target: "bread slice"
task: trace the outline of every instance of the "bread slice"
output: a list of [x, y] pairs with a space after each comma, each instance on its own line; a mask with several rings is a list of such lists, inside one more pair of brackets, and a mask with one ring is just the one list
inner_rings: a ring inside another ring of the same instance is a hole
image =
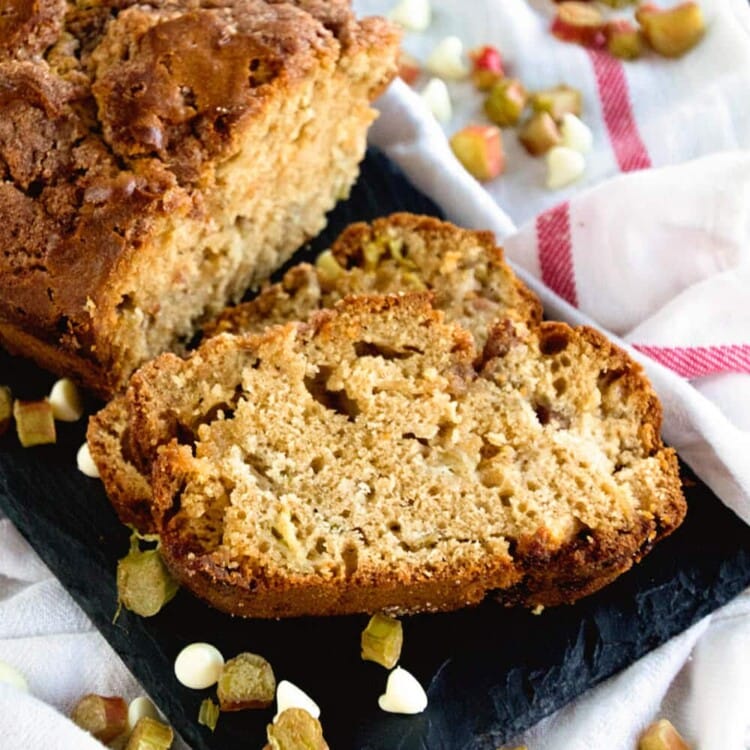
[[300, 246], [324, 227], [326, 212], [350, 191], [364, 153], [367, 128], [377, 114], [370, 104], [395, 74], [399, 32], [382, 18], [356, 20], [346, 0], [237, 0], [152, 2], [71, 0], [29, 4], [28, 11], [5, 13], [0, 21], [0, 293], [0, 344], [58, 373], [74, 377], [104, 398], [122, 390], [135, 367], [165, 350], [180, 351], [204, 322], [268, 277]]
[[238, 615], [261, 617], [338, 614], [387, 610], [401, 612], [448, 610], [479, 602], [491, 591], [504, 601], [543, 606], [572, 601], [614, 579], [680, 523], [685, 511], [675, 454], [660, 441], [660, 406], [638, 364], [592, 329], [547, 322], [521, 333], [504, 323], [491, 330], [482, 352], [476, 351], [471, 334], [432, 308], [427, 293], [401, 296], [352, 297], [304, 322], [275, 327], [259, 335], [213, 337], [185, 360], [166, 354], [143, 367], [132, 379], [133, 438], [143, 452], [158, 446], [152, 476], [154, 517], [166, 563], [182, 584], [219, 609]]
[[[348, 227], [316, 265], [299, 264], [288, 271], [281, 282], [266, 286], [254, 300], [229, 309], [206, 328], [206, 334], [259, 332], [272, 325], [307, 319], [315, 310], [331, 306], [348, 294], [391, 293], [419, 289], [434, 292], [434, 304], [450, 319], [458, 321], [473, 335], [478, 350], [482, 348], [490, 327], [505, 319], [521, 333], [540, 322], [542, 309], [535, 296], [521, 283], [508, 266], [491, 233], [466, 230], [433, 218], [401, 213], [368, 224], [358, 223]], [[150, 485], [148, 481], [153, 451], [139, 456], [130, 439], [130, 399], [117, 398], [90, 421], [88, 436], [89, 444], [109, 496], [121, 519], [144, 531], [153, 530], [150, 518]]]

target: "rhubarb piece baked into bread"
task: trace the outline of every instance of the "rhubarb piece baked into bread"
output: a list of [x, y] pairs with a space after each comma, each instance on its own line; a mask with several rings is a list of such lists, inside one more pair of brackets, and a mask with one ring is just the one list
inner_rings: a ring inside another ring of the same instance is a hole
[[100, 0], [19, 0], [0, 21], [0, 343], [50, 369], [73, 376], [104, 397], [120, 390], [135, 367], [166, 349], [178, 351], [201, 324], [263, 280], [295, 250], [324, 226], [326, 212], [349, 191], [365, 148], [366, 129], [376, 114], [369, 104], [394, 75], [399, 34], [384, 19], [355, 20], [346, 0]]
[[[504, 320], [521, 333], [541, 320], [541, 307], [537, 299], [517, 278], [507, 264], [491, 233], [466, 230], [433, 218], [401, 213], [368, 224], [358, 223], [346, 229], [329, 252], [322, 255], [315, 266], [300, 264], [289, 270], [280, 283], [267, 285], [253, 301], [230, 308], [205, 329], [208, 335], [224, 332], [260, 332], [271, 325], [306, 319], [317, 309], [331, 306], [348, 294], [381, 293], [421, 290], [433, 291], [435, 306], [443, 310], [449, 319], [458, 321], [474, 336], [478, 350], [484, 345], [489, 327]], [[130, 397], [118, 397], [90, 421], [89, 444], [109, 496], [121, 519], [145, 531], [152, 530], [149, 480], [151, 454], [138, 456], [136, 448], [131, 445]]]
[[133, 441], [143, 454], [157, 446], [152, 475], [154, 517], [166, 563], [181, 583], [218, 608], [242, 616], [269, 617], [363, 612], [448, 610], [477, 602], [493, 591], [502, 601], [547, 605], [572, 601], [614, 579], [680, 523], [685, 511], [675, 454], [660, 441], [660, 406], [639, 366], [595, 330], [548, 322], [523, 331], [502, 324], [492, 329], [481, 352], [468, 332], [431, 307], [429, 293], [350, 298], [301, 322], [274, 327], [261, 334], [213, 336], [185, 360], [168, 353], [141, 368], [132, 378]]

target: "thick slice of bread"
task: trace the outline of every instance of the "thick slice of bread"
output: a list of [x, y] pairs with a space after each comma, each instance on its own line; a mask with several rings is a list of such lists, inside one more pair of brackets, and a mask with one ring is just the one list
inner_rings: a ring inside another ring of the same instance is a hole
[[156, 449], [152, 478], [154, 515], [167, 565], [184, 585], [218, 608], [240, 615], [267, 617], [365, 612], [447, 610], [478, 602], [491, 591], [505, 601], [547, 605], [572, 601], [618, 576], [680, 522], [685, 511], [675, 454], [659, 438], [661, 408], [639, 366], [595, 330], [548, 322], [521, 332], [504, 323], [494, 328], [479, 356], [469, 333], [432, 308], [427, 293], [402, 296], [349, 298], [305, 322], [275, 327], [259, 335], [212, 337], [186, 360], [167, 354], [144, 366], [131, 380], [133, 442], [142, 456]]
[[[229, 309], [206, 330], [207, 336], [222, 332], [259, 332], [272, 325], [306, 319], [313, 311], [330, 306], [348, 294], [389, 293], [421, 289], [433, 291], [435, 305], [444, 311], [449, 319], [458, 321], [474, 336], [478, 350], [483, 346], [489, 327], [507, 319], [521, 333], [541, 320], [541, 307], [537, 299], [517, 278], [507, 264], [491, 233], [466, 230], [433, 218], [401, 213], [368, 224], [360, 223], [349, 226], [317, 265], [300, 264], [288, 271], [281, 282], [266, 286], [254, 300]], [[152, 452], [140, 457], [130, 444], [130, 402], [127, 396], [115, 400], [91, 420], [88, 437], [91, 450], [110, 498], [121, 519], [145, 531], [152, 530], [149, 510], [150, 486], [146, 478], [150, 470]]]
[[136, 367], [164, 350], [181, 351], [205, 321], [264, 280], [325, 225], [326, 214], [354, 183], [366, 144], [366, 132], [377, 112], [369, 105], [395, 74], [400, 32], [383, 18], [356, 19], [347, 0], [156, 0], [145, 4], [132, 0], [25, 1], [2, 4], [0, 25], [0, 344], [54, 371], [76, 378], [105, 398], [121, 390]]

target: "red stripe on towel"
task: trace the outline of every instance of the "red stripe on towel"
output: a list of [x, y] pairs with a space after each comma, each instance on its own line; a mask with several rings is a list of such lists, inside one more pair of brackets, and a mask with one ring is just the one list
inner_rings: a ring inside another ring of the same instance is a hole
[[695, 378], [714, 374], [735, 372], [750, 374], [750, 345], [697, 346], [685, 347], [673, 347], [644, 345], [634, 344], [635, 349], [686, 378]]
[[639, 133], [632, 108], [623, 64], [607, 52], [599, 50], [588, 50], [595, 74], [604, 120], [618, 165], [622, 173], [651, 167], [651, 159]]
[[570, 225], [569, 203], [565, 202], [541, 214], [536, 221], [537, 248], [543, 282], [558, 295], [575, 307], [578, 303], [573, 264]]

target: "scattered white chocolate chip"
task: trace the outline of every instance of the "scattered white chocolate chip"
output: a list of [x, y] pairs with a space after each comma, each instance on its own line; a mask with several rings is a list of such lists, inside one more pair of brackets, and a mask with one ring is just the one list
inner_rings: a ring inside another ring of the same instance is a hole
[[565, 186], [577, 180], [585, 170], [585, 160], [582, 154], [568, 147], [556, 146], [549, 150], [546, 155], [547, 169], [547, 187], [554, 190]]
[[428, 702], [426, 693], [415, 677], [401, 667], [396, 667], [388, 676], [385, 694], [380, 696], [378, 702], [381, 709], [390, 713], [409, 714], [417, 714], [425, 710]]
[[87, 443], [84, 442], [78, 450], [76, 458], [78, 469], [87, 476], [93, 478], [99, 478], [100, 474], [98, 468], [93, 460]]
[[431, 8], [429, 0], [402, 0], [397, 5], [392, 8], [388, 15], [391, 20], [397, 23], [407, 30], [420, 32], [426, 30], [429, 26], [431, 22]]
[[127, 718], [129, 731], [132, 732], [139, 720], [144, 717], [160, 720], [160, 716], [158, 711], [152, 701], [147, 696], [140, 696], [133, 699], [128, 706], [128, 713]]
[[574, 114], [566, 112], [563, 116], [560, 126], [560, 131], [562, 139], [561, 145], [565, 147], [570, 148], [581, 153], [586, 153], [591, 150], [593, 142], [593, 134], [589, 127]]
[[457, 36], [449, 36], [442, 39], [435, 47], [425, 63], [425, 67], [432, 73], [444, 78], [457, 80], [468, 76], [469, 72], [468, 65], [462, 60], [463, 44]]
[[320, 717], [320, 709], [316, 703], [303, 691], [291, 682], [282, 679], [278, 684], [276, 693], [277, 711], [274, 717], [274, 723], [281, 713], [290, 708], [298, 708], [306, 711], [316, 719]]
[[0, 661], [0, 684], [8, 684], [22, 691], [27, 692], [29, 690], [27, 681], [20, 671], [6, 662]]
[[78, 389], [74, 382], [68, 378], [63, 378], [56, 381], [53, 386], [48, 399], [52, 407], [54, 419], [59, 421], [70, 422], [74, 422], [80, 419], [84, 412], [82, 399]]
[[438, 121], [442, 123], [447, 123], [452, 118], [452, 106], [449, 92], [445, 82], [438, 78], [431, 78], [422, 91], [421, 96], [427, 106]]
[[224, 658], [217, 648], [207, 643], [197, 642], [185, 647], [177, 656], [174, 666], [175, 675], [180, 683], [189, 688], [198, 689], [208, 688], [217, 682], [224, 664]]

